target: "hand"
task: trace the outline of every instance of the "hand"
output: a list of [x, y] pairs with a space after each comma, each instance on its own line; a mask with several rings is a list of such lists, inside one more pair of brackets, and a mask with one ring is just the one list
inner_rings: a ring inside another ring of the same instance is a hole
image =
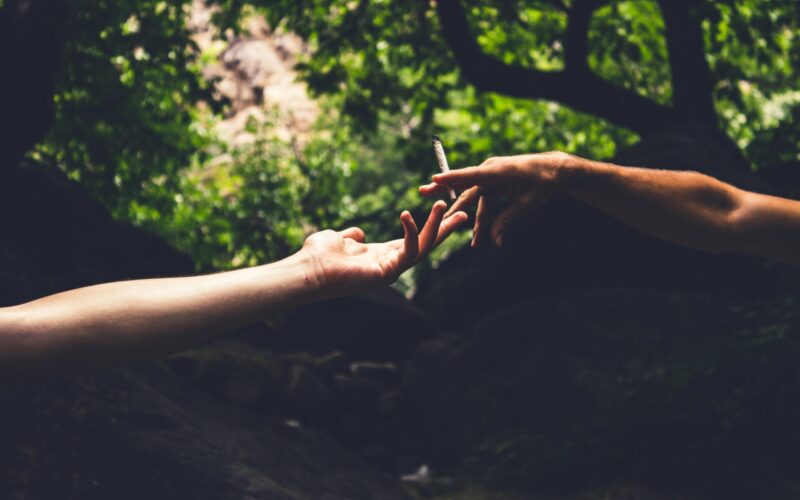
[[448, 186], [464, 190], [445, 216], [462, 209], [477, 200], [477, 205], [471, 245], [476, 248], [488, 235], [497, 246], [502, 245], [503, 235], [509, 225], [517, 216], [546, 202], [552, 194], [556, 183], [562, 170], [579, 158], [560, 152], [489, 158], [479, 166], [454, 170], [433, 176], [434, 182], [420, 187], [419, 192], [425, 196], [431, 196], [447, 192]]
[[317, 276], [317, 280], [326, 296], [337, 296], [360, 292], [377, 285], [393, 283], [405, 271], [426, 256], [464, 222], [468, 219], [467, 213], [460, 211], [456, 211], [445, 218], [446, 203], [438, 200], [432, 208], [430, 215], [422, 231], [418, 232], [417, 227], [410, 213], [405, 211], [401, 214], [400, 219], [404, 229], [404, 238], [383, 243], [375, 243], [365, 244], [365, 234], [360, 228], [353, 227], [340, 231], [325, 230], [311, 235], [307, 238], [300, 253], [311, 259]]

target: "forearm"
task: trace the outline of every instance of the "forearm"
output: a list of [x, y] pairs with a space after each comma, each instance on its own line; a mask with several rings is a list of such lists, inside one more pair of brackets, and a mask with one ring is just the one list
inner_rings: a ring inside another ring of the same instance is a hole
[[714, 253], [740, 251], [740, 239], [736, 232], [736, 218], [743, 206], [745, 192], [710, 177], [694, 172], [667, 171], [617, 166], [575, 158], [563, 168], [558, 181], [558, 190], [592, 206], [648, 234], [701, 250]]
[[[546, 153], [489, 158], [479, 166], [453, 170], [433, 176], [433, 183], [419, 187], [423, 195], [434, 195], [443, 188], [454, 185], [466, 188], [450, 210], [456, 210], [477, 199], [473, 244], [491, 227], [491, 240], [501, 246], [503, 232], [512, 219], [526, 210], [537, 207], [555, 192], [563, 193], [598, 209], [625, 223], [653, 236], [711, 253], [741, 253], [757, 255], [800, 266], [800, 201], [744, 191], [700, 173], [624, 167], [587, 160], [560, 152], [555, 151]], [[493, 215], [487, 210], [485, 200], [494, 198], [494, 203], [503, 208]], [[499, 199], [498, 193], [511, 193], [511, 202]]]
[[278, 310], [319, 298], [320, 289], [310, 262], [300, 257], [295, 256], [272, 264], [230, 272], [202, 276], [143, 280], [104, 284], [65, 292], [0, 311], [0, 374], [27, 374], [88, 370], [162, 356], [196, 344], [235, 328], [263, 318]]

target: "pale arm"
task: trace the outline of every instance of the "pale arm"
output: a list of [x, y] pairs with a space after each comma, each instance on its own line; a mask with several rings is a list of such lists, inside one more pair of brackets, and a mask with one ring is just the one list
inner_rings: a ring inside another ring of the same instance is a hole
[[319, 284], [309, 260], [298, 255], [272, 264], [212, 275], [116, 282], [67, 291], [21, 305], [0, 310], [0, 373], [7, 375], [25, 375], [81, 371], [102, 368], [165, 355], [204, 341], [219, 334], [263, 318], [279, 309], [307, 302], [319, 294]]
[[400, 274], [426, 255], [468, 217], [461, 211], [443, 220], [445, 204], [437, 201], [423, 230], [419, 232], [408, 211], [401, 215], [405, 238], [383, 243], [365, 243], [364, 233], [356, 227], [337, 232], [328, 230], [311, 235], [297, 254], [274, 263], [246, 269], [203, 276], [139, 280], [104, 284], [68, 291], [16, 306], [0, 309], [0, 378], [93, 370], [166, 355], [191, 346], [296, 305], [353, 293], [393, 282]]

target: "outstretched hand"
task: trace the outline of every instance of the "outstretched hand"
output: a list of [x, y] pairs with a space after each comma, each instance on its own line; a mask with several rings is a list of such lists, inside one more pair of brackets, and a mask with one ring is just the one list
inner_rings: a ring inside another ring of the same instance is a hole
[[306, 240], [300, 252], [311, 259], [315, 268], [318, 282], [328, 295], [336, 296], [360, 292], [377, 285], [393, 283], [406, 270], [425, 257], [468, 218], [466, 212], [455, 210], [445, 216], [446, 203], [438, 200], [434, 205], [423, 229], [419, 231], [410, 213], [406, 210], [399, 216], [404, 230], [404, 238], [382, 243], [365, 243], [365, 234], [360, 228], [353, 227], [340, 231], [326, 230], [312, 234]]
[[479, 166], [458, 169], [433, 176], [433, 182], [418, 188], [422, 196], [433, 196], [446, 193], [448, 186], [464, 190], [445, 216], [462, 209], [477, 201], [471, 246], [478, 247], [488, 236], [495, 245], [500, 246], [506, 229], [517, 216], [546, 202], [551, 196], [559, 171], [566, 164], [574, 160], [573, 156], [558, 152], [489, 158]]

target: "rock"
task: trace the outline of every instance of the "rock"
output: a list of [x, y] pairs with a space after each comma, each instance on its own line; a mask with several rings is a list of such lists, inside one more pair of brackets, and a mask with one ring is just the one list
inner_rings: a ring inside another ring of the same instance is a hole
[[248, 378], [233, 378], [226, 384], [225, 389], [226, 399], [235, 404], [251, 404], [261, 396], [262, 390], [260, 384]]
[[57, 498], [67, 500], [195, 498], [199, 500], [252, 499], [408, 499], [407, 493], [349, 452], [317, 432], [299, 428], [228, 405], [179, 378], [164, 365], [146, 363], [133, 368], [40, 383], [0, 387], [0, 463], [0, 498]]
[[397, 390], [393, 390], [383, 394], [378, 398], [378, 405], [381, 415], [386, 416], [392, 416], [400, 414], [407, 408], [407, 399], [404, 392]]
[[361, 362], [357, 362], [350, 365], [350, 371], [355, 375], [376, 381], [388, 387], [395, 385], [399, 380], [399, 372], [397, 366], [393, 363]]
[[307, 415], [312, 415], [323, 410], [331, 405], [334, 398], [332, 392], [320, 381], [315, 376], [309, 369], [303, 366], [296, 366], [292, 369], [290, 382], [287, 395], [290, 402]]
[[342, 414], [339, 418], [338, 426], [336, 436], [339, 441], [352, 448], [357, 448], [365, 445], [371, 441], [375, 423], [374, 416], [361, 412], [349, 411]]
[[346, 356], [339, 351], [335, 351], [317, 360], [316, 364], [317, 372], [326, 379], [331, 379], [335, 374], [348, 372], [350, 364]]
[[413, 415], [405, 415], [400, 417], [387, 418], [382, 420], [375, 430], [376, 439], [390, 448], [397, 453], [407, 453], [422, 454], [428, 452], [431, 448], [428, 443], [425, 436], [424, 430], [414, 427], [414, 422]]
[[302, 306], [291, 312], [285, 325], [285, 334], [273, 337], [273, 347], [284, 350], [306, 350], [316, 353], [326, 353], [338, 349], [351, 359], [362, 359], [384, 361], [400, 361], [406, 359], [418, 344], [434, 335], [435, 329], [428, 316], [406, 299], [402, 294], [390, 288], [376, 290], [362, 295]]
[[388, 451], [385, 446], [376, 443], [372, 443], [362, 447], [359, 451], [359, 455], [363, 458], [368, 462], [373, 464], [385, 460], [389, 452]]
[[[405, 454], [399, 456], [395, 461], [394, 471], [396, 475], [400, 477], [402, 481], [410, 483], [419, 483], [416, 479], [429, 474], [430, 468], [423, 463], [420, 456], [411, 454]], [[417, 475], [417, 473], [425, 471], [427, 468], [428, 474]]]
[[299, 79], [296, 69], [297, 60], [309, 51], [307, 44], [294, 33], [272, 31], [262, 17], [257, 15], [250, 16], [245, 27], [235, 35], [229, 38], [228, 43], [223, 42], [213, 21], [214, 7], [195, 0], [191, 6], [189, 26], [193, 34], [192, 38], [202, 52], [217, 52], [223, 49], [217, 62], [203, 65], [202, 71], [205, 80], [211, 84], [218, 100], [225, 101], [228, 106], [226, 118], [215, 125], [214, 131], [222, 140], [235, 147], [251, 143], [256, 139], [247, 126], [253, 119], [258, 125], [269, 121], [270, 129], [281, 139], [295, 141], [301, 146], [307, 142], [309, 135], [320, 112], [317, 102], [309, 96], [306, 84]]
[[431, 478], [430, 470], [427, 465], [422, 465], [417, 471], [412, 474], [408, 474], [401, 477], [402, 481], [421, 484], [426, 484], [430, 482]]
[[800, 309], [796, 300], [783, 297], [753, 300], [702, 294], [692, 295], [643, 290], [610, 290], [578, 293], [548, 301], [531, 301], [488, 318], [462, 335], [434, 342], [433, 348], [422, 347], [405, 371], [402, 389], [409, 396], [413, 411], [439, 465], [456, 468], [485, 484], [567, 493], [610, 477], [633, 476], [681, 496], [723, 498], [790, 498], [800, 483], [793, 471], [800, 466], [800, 384], [786, 382], [800, 379]]
[[266, 414], [286, 414], [291, 408], [284, 387], [284, 380], [290, 378], [290, 367], [282, 360], [268, 352], [234, 340], [223, 339], [203, 346], [168, 357], [165, 361], [173, 372], [199, 389], [215, 396], [228, 403], [239, 405], [240, 407]]
[[375, 411], [380, 390], [376, 385], [362, 378], [340, 374], [334, 375], [333, 384], [340, 399], [348, 408], [362, 410], [371, 412]]

